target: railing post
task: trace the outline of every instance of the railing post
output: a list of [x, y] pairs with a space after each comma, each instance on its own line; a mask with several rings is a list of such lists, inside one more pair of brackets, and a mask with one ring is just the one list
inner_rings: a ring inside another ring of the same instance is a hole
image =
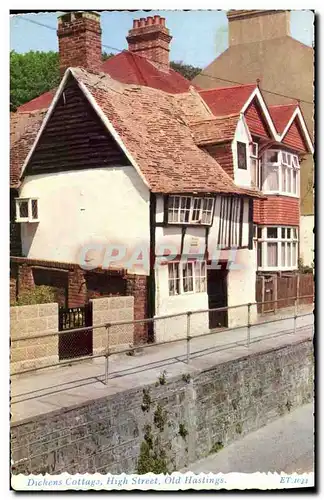
[[190, 323], [192, 311], [188, 311], [187, 314], [187, 364], [189, 364], [190, 360], [190, 338], [191, 340], [190, 333]]
[[294, 334], [296, 334], [297, 321], [298, 307], [298, 298], [296, 298], [295, 301], [294, 308], [295, 312], [294, 317]]
[[105, 357], [105, 385], [108, 385], [109, 371], [109, 345], [110, 327], [112, 325], [108, 324], [106, 325], [107, 335], [107, 345]]
[[250, 345], [251, 326], [251, 303], [248, 303], [248, 323], [247, 342], [247, 347], [251, 346]]

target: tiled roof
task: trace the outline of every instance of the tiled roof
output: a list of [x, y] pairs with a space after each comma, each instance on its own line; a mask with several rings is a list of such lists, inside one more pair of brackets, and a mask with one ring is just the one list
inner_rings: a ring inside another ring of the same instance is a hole
[[28, 113], [12, 113], [10, 117], [10, 186], [15, 188], [19, 186], [19, 180], [22, 166], [33, 144], [46, 113], [46, 110], [41, 110]]
[[108, 74], [114, 79], [124, 83], [141, 85], [162, 90], [169, 93], [175, 94], [187, 91], [193, 84], [179, 73], [170, 68], [168, 70], [151, 61], [144, 57], [129, 51], [124, 51], [108, 59], [102, 64], [102, 71]]
[[256, 84], [250, 84], [248, 85], [243, 85], [228, 87], [200, 90], [199, 93], [207, 104], [215, 116], [227, 116], [227, 115], [239, 113], [246, 102], [256, 87]]
[[297, 104], [290, 104], [286, 105], [273, 105], [268, 108], [273, 121], [278, 132], [282, 134], [297, 106]]
[[[177, 97], [152, 88], [118, 83], [104, 74], [98, 75], [89, 73], [79, 68], [72, 68], [73, 73], [77, 80], [83, 83], [94, 98], [121, 138], [127, 149], [138, 165], [152, 192], [161, 193], [208, 192], [242, 194], [259, 197], [262, 193], [253, 189], [246, 189], [236, 186], [231, 178], [211, 156], [196, 145], [190, 128], [177, 101]], [[202, 106], [200, 98], [197, 94], [196, 99]]]
[[210, 144], [214, 144], [222, 142], [232, 141], [235, 134], [236, 129], [240, 115], [236, 114], [225, 117], [221, 117], [198, 122], [189, 124], [193, 133], [196, 144], [201, 146]]
[[[162, 90], [166, 92], [174, 94], [186, 92], [193, 84], [179, 73], [170, 68], [167, 70], [150, 61], [146, 58], [137, 54], [128, 51], [124, 51], [102, 62], [102, 71], [108, 74], [114, 79], [123, 83], [143, 85]], [[57, 89], [53, 89], [35, 98], [19, 107], [18, 110], [24, 112], [42, 109], [49, 107]]]

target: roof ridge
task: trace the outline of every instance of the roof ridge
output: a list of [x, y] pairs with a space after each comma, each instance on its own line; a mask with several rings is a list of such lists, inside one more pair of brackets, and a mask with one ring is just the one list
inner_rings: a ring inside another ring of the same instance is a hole
[[242, 84], [230, 86], [224, 87], [216, 87], [209, 89], [205, 89], [199, 90], [200, 93], [205, 92], [220, 90], [225, 90], [237, 88], [249, 87], [250, 86], [257, 87], [257, 85], [256, 83], [250, 84]]
[[294, 103], [285, 104], [277, 105], [269, 105], [268, 108], [276, 108], [281, 107], [298, 106], [298, 102]]

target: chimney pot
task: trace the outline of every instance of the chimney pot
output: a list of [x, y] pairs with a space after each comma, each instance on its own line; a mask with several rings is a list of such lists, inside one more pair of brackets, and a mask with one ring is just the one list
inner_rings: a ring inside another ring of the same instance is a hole
[[139, 27], [139, 20], [133, 20], [133, 29], [135, 29]]
[[169, 33], [169, 31], [165, 26], [165, 19], [158, 15], [153, 17], [142, 18], [138, 21], [138, 25], [133, 22], [133, 28], [137, 27], [143, 29], [139, 30], [130, 30], [127, 37], [129, 51], [138, 54], [167, 68], [169, 67], [169, 48], [172, 37]]

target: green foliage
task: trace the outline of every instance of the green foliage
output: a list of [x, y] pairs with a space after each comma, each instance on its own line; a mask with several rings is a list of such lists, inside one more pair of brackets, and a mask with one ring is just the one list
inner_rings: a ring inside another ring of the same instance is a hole
[[179, 434], [184, 440], [188, 434], [188, 432], [186, 428], [185, 424], [181, 423], [179, 425]]
[[171, 68], [184, 76], [186, 79], [191, 80], [197, 76], [202, 70], [201, 68], [186, 64], [185, 64], [181, 61], [172, 61], [171, 60], [170, 65]]
[[237, 423], [235, 429], [237, 434], [241, 434], [242, 432], [242, 425], [241, 423]]
[[210, 451], [210, 454], [212, 454], [216, 453], [222, 449], [224, 448], [224, 446], [222, 442], [218, 442], [214, 443]]
[[52, 51], [48, 52], [36, 52], [32, 51], [22, 54], [11, 51], [10, 54], [10, 108], [12, 112], [18, 107], [45, 92], [54, 88], [58, 85], [60, 80], [59, 69], [59, 62], [58, 53]]
[[50, 303], [56, 302], [56, 296], [55, 291], [52, 287], [43, 285], [42, 286], [38, 286], [25, 292], [20, 295], [18, 299], [15, 303], [11, 304], [13, 306], [18, 306], [39, 304]]
[[116, 54], [110, 53], [108, 53], [104, 51], [102, 54], [102, 60], [104, 61], [114, 56]]
[[183, 374], [182, 376], [182, 380], [187, 383], [189, 383], [191, 379], [191, 375], [189, 373], [187, 374]]
[[300, 258], [298, 260], [298, 268], [300, 273], [304, 274], [308, 274], [313, 273], [314, 269], [314, 261], [312, 262], [312, 266], [308, 266], [304, 265], [303, 260], [304, 259]]
[[148, 412], [150, 408], [152, 400], [151, 401], [150, 393], [149, 389], [145, 389], [144, 387], [143, 392], [143, 398], [141, 407], [143, 412]]
[[165, 385], [166, 383], [166, 373], [168, 373], [164, 370], [159, 377], [159, 384], [161, 385]]
[[163, 432], [165, 425], [167, 422], [167, 412], [163, 410], [162, 406], [159, 404], [158, 404], [154, 414], [153, 420], [155, 425], [159, 430], [161, 432]]

